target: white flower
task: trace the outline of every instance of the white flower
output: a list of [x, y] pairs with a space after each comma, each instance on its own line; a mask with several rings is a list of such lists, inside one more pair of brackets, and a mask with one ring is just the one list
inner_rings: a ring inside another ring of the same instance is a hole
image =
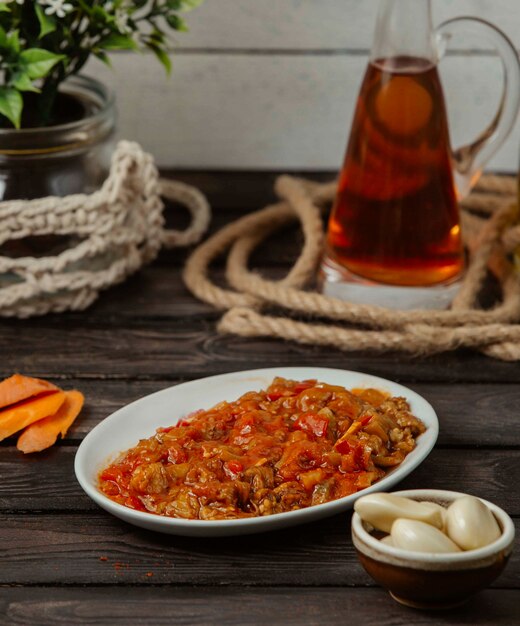
[[15, 2], [20, 5], [23, 5], [25, 0], [3, 0], [4, 5], [5, 4], [8, 4], [14, 2]]
[[104, 3], [104, 8], [108, 13], [114, 11], [114, 23], [121, 34], [129, 34], [132, 32], [132, 28], [127, 24], [130, 16], [129, 11], [131, 4], [126, 0], [120, 3], [117, 9], [113, 0], [106, 0]]
[[128, 34], [132, 32], [132, 28], [128, 25], [129, 15], [126, 9], [121, 8], [116, 10], [114, 16], [115, 24], [120, 33], [124, 34]]
[[73, 9], [73, 5], [69, 3], [64, 0], [40, 0], [40, 4], [44, 5], [48, 8], [45, 8], [45, 12], [48, 16], [55, 14], [59, 18], [65, 17], [67, 13], [71, 12]]

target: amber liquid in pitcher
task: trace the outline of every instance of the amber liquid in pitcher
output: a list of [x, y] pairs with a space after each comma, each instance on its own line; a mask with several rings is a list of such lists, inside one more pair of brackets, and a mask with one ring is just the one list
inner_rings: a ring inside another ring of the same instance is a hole
[[329, 225], [327, 246], [329, 258], [362, 279], [394, 285], [427, 286], [448, 282], [457, 278], [463, 270], [463, 258], [458, 209], [452, 171], [449, 137], [443, 92], [435, 65], [424, 59], [403, 56], [389, 59], [379, 59], [369, 65], [361, 90], [334, 206]]

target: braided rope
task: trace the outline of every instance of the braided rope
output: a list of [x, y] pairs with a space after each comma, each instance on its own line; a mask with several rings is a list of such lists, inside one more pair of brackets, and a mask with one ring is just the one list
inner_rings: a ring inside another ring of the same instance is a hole
[[[320, 209], [334, 198], [336, 183], [321, 184], [285, 176], [278, 179], [275, 190], [281, 201], [229, 224], [201, 245], [188, 260], [183, 275], [187, 287], [199, 298], [226, 312], [218, 325], [219, 331], [244, 336], [271, 336], [304, 343], [338, 347], [346, 351], [398, 351], [424, 355], [464, 347], [472, 348], [499, 359], [520, 361], [520, 280], [508, 256], [520, 246], [520, 226], [516, 225], [516, 180], [512, 177], [484, 176], [475, 192], [462, 203], [464, 237], [471, 256], [470, 266], [450, 310], [444, 311], [419, 310], [400, 311], [374, 306], [355, 304], [303, 289], [315, 275], [322, 251], [324, 235]], [[304, 246], [296, 263], [283, 280], [271, 281], [248, 269], [249, 257], [257, 245], [276, 230], [296, 219], [300, 221], [304, 236]], [[489, 269], [495, 274], [502, 288], [502, 301], [491, 310], [480, 310], [476, 302]], [[261, 314], [262, 307], [271, 305], [296, 313], [342, 323], [326, 325]], [[228, 250], [226, 277], [231, 290], [214, 285], [209, 276], [211, 261]]]
[[[77, 194], [61, 198], [49, 197], [28, 201], [9, 201], [0, 203], [0, 245], [10, 240], [19, 240], [26, 237], [52, 234], [73, 236], [80, 239], [79, 243], [54, 256], [13, 258], [0, 255], [0, 316], [21, 318], [68, 310], [83, 310], [95, 301], [100, 291], [120, 282], [154, 259], [162, 247], [188, 246], [198, 241], [206, 230], [210, 219], [210, 209], [207, 200], [198, 190], [177, 181], [159, 180], [159, 175], [152, 156], [146, 153], [135, 143], [124, 141], [119, 143], [113, 155], [109, 175], [102, 187], [91, 195]], [[184, 231], [164, 229], [163, 204], [161, 196], [184, 205], [192, 215], [191, 225]]]

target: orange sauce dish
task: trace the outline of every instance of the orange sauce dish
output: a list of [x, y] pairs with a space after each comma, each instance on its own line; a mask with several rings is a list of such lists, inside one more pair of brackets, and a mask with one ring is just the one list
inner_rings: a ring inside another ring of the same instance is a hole
[[415, 447], [417, 438], [426, 428], [411, 412], [407, 400], [373, 389], [348, 389], [311, 380], [298, 382], [276, 377], [266, 390], [248, 392], [234, 402], [223, 402], [208, 410], [198, 411], [184, 418], [175, 426], [158, 429], [154, 436], [140, 442], [99, 473], [99, 489], [115, 502], [133, 509], [176, 518], [214, 520], [245, 518], [286, 512], [323, 503], [349, 495], [367, 487], [384, 477], [387, 471], [400, 463]]

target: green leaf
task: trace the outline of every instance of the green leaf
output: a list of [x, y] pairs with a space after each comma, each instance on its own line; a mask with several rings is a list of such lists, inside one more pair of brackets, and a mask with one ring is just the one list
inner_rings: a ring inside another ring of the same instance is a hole
[[54, 17], [47, 15], [39, 4], [36, 4], [35, 7], [36, 14], [40, 25], [40, 30], [39, 37], [40, 39], [44, 37], [48, 34], [54, 32], [56, 29], [56, 21]]
[[138, 46], [132, 37], [118, 33], [112, 33], [98, 43], [99, 48], [102, 48], [106, 50], [138, 50]]
[[166, 19], [169, 26], [173, 29], [182, 32], [188, 32], [188, 28], [186, 22], [182, 18], [177, 15], [172, 13], [167, 16]]
[[0, 2], [0, 12], [9, 12], [11, 11], [10, 6], [6, 3], [4, 2]]
[[6, 32], [0, 25], [0, 50], [5, 50], [8, 46], [8, 41]]
[[165, 41], [165, 34], [161, 31], [157, 29], [154, 29], [150, 34], [147, 40], [151, 43], [155, 45], [161, 46]]
[[111, 61], [109, 57], [106, 53], [101, 50], [93, 50], [93, 54], [105, 64], [109, 67], [113, 67]]
[[44, 49], [38, 48], [31, 48], [23, 51], [20, 55], [20, 61], [24, 71], [32, 79], [45, 77], [58, 62], [65, 58], [64, 55], [58, 55]]
[[8, 87], [0, 87], [0, 114], [8, 118], [14, 126], [18, 129], [20, 128], [21, 115], [23, 107], [23, 100], [21, 94], [16, 89]]
[[13, 30], [8, 36], [7, 41], [7, 45], [13, 52], [18, 53], [20, 52], [20, 46], [19, 31], [17, 30]]
[[97, 5], [93, 7], [92, 8], [90, 14], [91, 18], [92, 16], [93, 21], [97, 21], [102, 23], [106, 22], [109, 16], [109, 13], [102, 7]]
[[165, 68], [168, 75], [171, 73], [172, 66], [171, 61], [168, 55], [165, 50], [157, 46], [152, 43], [147, 43], [147, 47], [153, 52], [161, 63]]
[[16, 72], [13, 76], [9, 82], [10, 86], [14, 87], [19, 91], [28, 91], [40, 93], [40, 90], [34, 86], [31, 80], [27, 74], [22, 72]]
[[84, 0], [78, 0], [78, 3], [81, 8], [87, 15], [91, 15], [93, 10], [89, 5], [88, 3], [83, 1]]

